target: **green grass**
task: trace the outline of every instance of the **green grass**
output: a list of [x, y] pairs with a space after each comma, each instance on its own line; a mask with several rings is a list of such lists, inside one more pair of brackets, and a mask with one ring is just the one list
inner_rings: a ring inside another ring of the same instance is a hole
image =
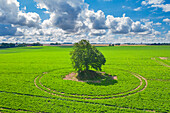
[[100, 83], [93, 83], [79, 82], [68, 80], [64, 80], [62, 79], [64, 75], [61, 73], [61, 77], [59, 73], [62, 72], [64, 70], [58, 70], [57, 72], [55, 71], [51, 73], [44, 75], [41, 80], [41, 83], [50, 88], [53, 90], [54, 90], [67, 93], [70, 94], [87, 95], [97, 95], [95, 96], [104, 95], [110, 95], [119, 93], [126, 92], [130, 90], [135, 88], [136, 87], [140, 84], [140, 81], [135, 77], [129, 73], [127, 72], [122, 71], [115, 69], [113, 69], [111, 74], [113, 75], [115, 72], [118, 77], [118, 80], [116, 80], [117, 83], [114, 82], [104, 81]]
[[[164, 66], [152, 59], [152, 57], [169, 65], [170, 51], [170, 46], [140, 46], [134, 47], [119, 46], [115, 47], [96, 47], [102, 52], [106, 58], [106, 63], [101, 70], [113, 76], [117, 75], [118, 79], [115, 83], [104, 81], [100, 83], [93, 83], [79, 82], [67, 80], [63, 80], [64, 76], [74, 71], [70, 59], [69, 52], [73, 49], [70, 47], [26, 47], [20, 48], [0, 49], [0, 112], [70, 112], [100, 112], [123, 112], [148, 112], [152, 111], [161, 112], [170, 112], [170, 75], [170, 71], [169, 67]], [[140, 80], [130, 72], [136, 73], [146, 78], [148, 83], [146, 89], [142, 90], [146, 84], [142, 78], [143, 83], [140, 88], [133, 91], [130, 91], [140, 85]], [[37, 76], [39, 76], [36, 81], [39, 88], [36, 87], [34, 81]], [[167, 60], [158, 59], [158, 57], [168, 57]], [[55, 95], [48, 94], [50, 93], [57, 94]], [[43, 86], [39, 83], [39, 79], [42, 84]]]

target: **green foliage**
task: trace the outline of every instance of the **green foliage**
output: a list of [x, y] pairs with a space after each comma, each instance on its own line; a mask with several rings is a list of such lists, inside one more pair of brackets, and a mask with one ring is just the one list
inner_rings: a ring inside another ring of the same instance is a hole
[[61, 45], [61, 44], [57, 42], [55, 43], [50, 43], [50, 45]]
[[88, 71], [90, 67], [101, 71], [101, 66], [105, 64], [106, 61], [104, 55], [102, 53], [89, 43], [89, 41], [83, 40], [82, 40], [79, 42], [74, 44], [74, 52], [73, 50], [70, 54], [72, 55], [71, 58], [74, 69], [78, 71], [79, 72], [84, 71]]
[[[114, 113], [125, 113], [129, 112], [138, 113], [145, 113], [153, 110], [159, 113], [170, 113], [170, 77], [169, 75], [170, 71], [169, 67], [166, 67], [151, 59], [151, 58], [156, 57], [165, 57], [170, 58], [170, 46], [157, 46], [135, 47], [124, 47], [116, 46], [114, 47], [96, 47], [104, 54], [107, 61], [103, 67], [102, 65], [102, 70], [112, 76], [116, 75], [118, 78], [118, 83], [114, 84], [110, 84], [104, 81], [102, 84], [91, 84], [83, 82], [79, 82], [68, 80], [63, 80], [64, 76], [74, 71], [71, 65], [70, 55], [69, 54], [72, 48], [56, 47], [28, 47], [18, 48], [0, 49], [0, 112], [22, 112], [22, 110], [30, 112], [58, 112], [65, 113], [67, 112], [72, 113], [76, 112], [77, 113], [95, 113], [100, 113], [105, 112]], [[91, 100], [75, 98], [63, 97], [72, 94], [79, 94], [80, 97], [84, 97], [81, 95], [92, 95], [95, 97], [101, 97], [97, 95], [107, 95], [119, 93], [128, 91], [135, 88], [139, 85], [139, 80], [132, 75], [125, 71], [118, 70], [121, 69], [128, 70], [139, 74], [147, 79], [148, 85], [145, 90], [126, 97], [113, 98], [109, 99], [91, 99]], [[64, 92], [63, 96], [58, 96], [52, 95], [43, 91], [39, 89], [35, 86], [34, 81], [36, 77], [42, 75], [43, 72], [50, 72], [43, 76], [40, 80], [43, 85], [53, 90], [58, 91]], [[169, 65], [169, 59], [165, 60], [159, 60]]]
[[[67, 94], [87, 95], [95, 96], [104, 95], [112, 95], [117, 94], [121, 92], [127, 92], [132, 89], [136, 88], [140, 83], [140, 81], [135, 77], [134, 76], [127, 72], [116, 69], [112, 69], [114, 70], [111, 72], [112, 75], [115, 74], [119, 77], [118, 82], [115, 80], [110, 80], [110, 82], [108, 78], [103, 78], [101, 82], [102, 83], [84, 82], [79, 82], [68, 80], [64, 80], [60, 78], [62, 78], [62, 74], [58, 74], [61, 73], [63, 70], [63, 74], [64, 76], [64, 70], [62, 69], [60, 70], [59, 68], [59, 70], [49, 73], [44, 76], [40, 79], [42, 83], [43, 84], [48, 87], [49, 87], [53, 90], [60, 92], [64, 92]], [[105, 69], [106, 72], [108, 72], [111, 70]], [[70, 70], [68, 69], [67, 69], [68, 71]]]
[[0, 48], [10, 48], [15, 47], [15, 44], [13, 43], [2, 43], [0, 46]]

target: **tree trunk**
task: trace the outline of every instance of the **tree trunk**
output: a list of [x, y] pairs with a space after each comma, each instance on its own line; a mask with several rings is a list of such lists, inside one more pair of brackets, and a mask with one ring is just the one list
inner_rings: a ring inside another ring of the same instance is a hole
[[85, 71], [87, 72], [89, 70], [89, 66], [87, 64], [86, 67]]

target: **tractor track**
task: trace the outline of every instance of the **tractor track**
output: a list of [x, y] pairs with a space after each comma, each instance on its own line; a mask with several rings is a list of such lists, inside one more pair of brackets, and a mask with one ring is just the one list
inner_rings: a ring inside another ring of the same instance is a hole
[[[41, 80], [41, 79], [44, 75], [48, 73], [49, 72], [44, 72], [41, 76], [37, 76], [34, 80], [34, 83], [37, 88], [43, 91], [52, 95], [64, 97], [74, 98], [83, 99], [94, 99], [92, 100], [99, 99], [106, 99], [117, 98], [129, 96], [138, 92], [141, 92], [142, 91], [147, 87], [148, 83], [146, 79], [140, 75], [132, 72], [128, 71], [130, 73], [140, 80], [140, 85], [133, 89], [126, 92], [121, 93], [112, 95], [95, 95], [99, 97], [104, 97], [102, 98], [92, 98], [95, 96], [88, 95], [83, 95], [73, 94], [69, 94], [70, 96], [63, 95], [67, 93], [55, 91], [43, 85], [40, 80]], [[143, 83], [142, 78], [145, 82], [145, 85], [141, 90], [131, 93], [130, 92], [137, 90], [141, 87]], [[39, 78], [38, 83], [42, 86], [38, 86], [37, 83], [36, 84], [38, 78]], [[122, 95], [126, 93], [130, 93], [131, 94]], [[76, 96], [80, 96], [81, 97], [76, 97]], [[106, 97], [106, 96], [110, 96], [111, 97]], [[44, 89], [40, 88], [43, 87]], [[47, 90], [44, 90], [45, 88]], [[60, 94], [55, 94], [58, 93]], [[121, 68], [120, 70], [122, 70]], [[125, 71], [124, 69], [123, 71]]]
[[169, 65], [163, 62], [158, 60], [155, 58], [155, 57], [150, 59], [154, 60], [161, 65], [166, 67], [170, 67]]
[[[140, 111], [155, 112], [155, 110], [151, 109], [144, 109], [138, 108], [122, 107], [110, 104], [106, 104], [94, 102], [84, 101], [87, 100], [95, 100], [90, 98], [88, 99], [78, 100], [74, 100], [74, 98], [70, 97], [72, 98], [68, 97], [68, 99], [62, 98], [59, 97], [64, 97], [66, 96], [57, 95], [53, 93], [48, 92], [40, 88], [36, 83], [37, 79], [40, 76], [38, 76], [34, 79], [34, 83], [37, 88], [40, 89], [40, 90], [52, 95], [54, 95], [57, 97], [50, 97], [35, 95], [29, 94], [25, 94], [14, 92], [0, 91], [0, 93], [6, 93], [18, 95], [25, 96], [27, 96], [41, 98], [49, 99], [58, 100], [68, 101], [73, 102], [84, 103], [96, 105], [101, 105], [109, 107], [116, 107], [122, 109], [128, 109], [135, 110], [133, 109]], [[147, 80], [145, 78], [138, 74], [128, 71], [129, 72], [139, 79], [140, 81], [140, 85], [134, 89], [132, 90], [135, 90], [139, 88], [142, 84], [143, 83], [141, 79], [143, 79], [145, 82], [145, 86], [140, 90], [136, 92], [122, 96], [116, 98], [119, 98], [129, 96], [133, 94], [135, 94], [144, 90], [145, 90], [148, 84]], [[46, 113], [43, 111], [31, 111], [23, 109], [16, 109], [4, 107], [0, 107], [0, 110], [11, 110], [18, 111], [33, 112], [41, 112]], [[41, 75], [47, 74], [49, 72], [55, 71], [56, 69], [52, 70], [51, 70], [47, 72], [43, 72], [43, 74]], [[101, 98], [104, 99], [111, 99], [109, 98]], [[49, 88], [48, 90], [50, 90]], [[99, 99], [101, 99], [100, 97]]]

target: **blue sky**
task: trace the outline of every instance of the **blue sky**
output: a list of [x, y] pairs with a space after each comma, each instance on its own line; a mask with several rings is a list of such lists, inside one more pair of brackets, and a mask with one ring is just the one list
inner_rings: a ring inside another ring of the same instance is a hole
[[[155, 23], [159, 22], [165, 25], [163, 26], [166, 27], [166, 30], [170, 29], [170, 26], [162, 21], [165, 18], [170, 18], [170, 10], [169, 12], [165, 12], [160, 8], [157, 9], [153, 7], [154, 8], [147, 8], [151, 5], [146, 6], [142, 6], [141, 3], [144, 0], [112, 0], [108, 1], [102, 0], [86, 0], [84, 1], [90, 4], [90, 9], [95, 10], [93, 11], [101, 10], [107, 15], [112, 15], [116, 17], [118, 17], [122, 16], [125, 12], [126, 16], [127, 16], [131, 18], [135, 21], [140, 21], [140, 19], [149, 19]], [[135, 11], [133, 10], [139, 7], [141, 7], [141, 10], [137, 11]], [[166, 4], [170, 4], [170, 1], [167, 0], [163, 3]]]
[[27, 42], [29, 43], [34, 42], [40, 42], [44, 43], [57, 42], [75, 42], [84, 39], [90, 40], [90, 42], [107, 43], [129, 43], [127, 42], [137, 43], [146, 42], [144, 43], [165, 42], [170, 42], [170, 1], [166, 0], [49, 0], [45, 1], [39, 0], [0, 0], [0, 42], [20, 42], [18, 43]]

